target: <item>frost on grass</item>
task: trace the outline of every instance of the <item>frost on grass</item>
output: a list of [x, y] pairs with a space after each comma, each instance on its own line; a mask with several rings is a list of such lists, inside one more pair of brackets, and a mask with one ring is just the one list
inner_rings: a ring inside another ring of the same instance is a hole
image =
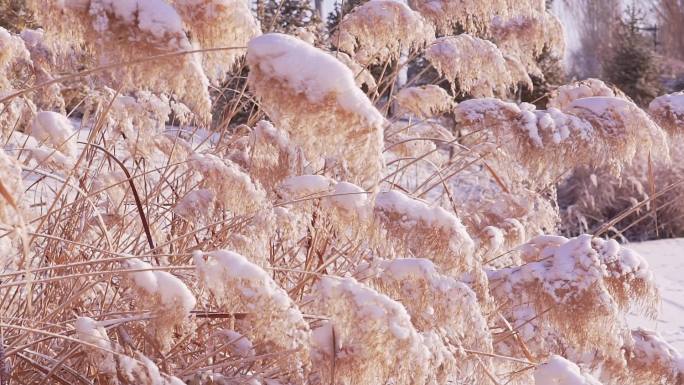
[[254, 343], [257, 354], [276, 353], [283, 356], [273, 358], [283, 361], [282, 367], [289, 371], [283, 374], [283, 379], [303, 384], [309, 371], [309, 341], [311, 332], [298, 307], [289, 297], [283, 288], [279, 287], [263, 269], [247, 260], [244, 256], [225, 250], [219, 250], [207, 253], [195, 253], [194, 260], [203, 285], [209, 290], [220, 306], [228, 311], [245, 312], [245, 316], [236, 320], [236, 331], [246, 336]]
[[320, 371], [321, 383], [328, 383], [334, 378], [336, 384], [358, 385], [372, 383], [387, 383], [402, 384], [423, 383], [429, 374], [430, 354], [421, 337], [414, 327], [406, 310], [400, 303], [351, 278], [322, 277], [312, 289], [310, 310], [330, 318], [328, 322], [313, 330], [312, 358], [315, 368]]
[[302, 147], [308, 160], [322, 166], [324, 159], [327, 166], [334, 169], [345, 179], [369, 187], [377, 183], [383, 164], [381, 154], [383, 117], [356, 85], [351, 70], [329, 54], [291, 36], [273, 33], [254, 38], [249, 44], [247, 58], [250, 69], [247, 83], [261, 101], [263, 107], [276, 126], [287, 131], [293, 141]]
[[401, 53], [421, 48], [434, 39], [434, 28], [424, 20], [420, 14], [412, 10], [402, 2], [391, 0], [374, 0], [365, 3], [355, 8], [344, 17], [330, 38], [331, 43], [352, 56], [357, 61], [363, 65], [375, 63], [382, 63], [392, 59], [398, 59]]

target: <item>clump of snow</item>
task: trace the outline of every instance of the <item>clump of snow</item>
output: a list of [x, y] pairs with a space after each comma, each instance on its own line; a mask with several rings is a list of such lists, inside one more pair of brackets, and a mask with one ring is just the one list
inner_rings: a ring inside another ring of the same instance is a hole
[[234, 352], [241, 357], [253, 357], [255, 354], [254, 348], [252, 342], [248, 338], [241, 334], [233, 330], [229, 330], [225, 329], [218, 332], [218, 334], [225, 338], [228, 342]]
[[95, 367], [113, 383], [118, 383], [122, 380], [128, 383], [141, 383], [157, 385], [184, 385], [182, 381], [176, 377], [161, 373], [157, 365], [142, 353], [134, 351], [136, 358], [123, 354], [120, 346], [112, 342], [107, 335], [102, 323], [88, 317], [78, 317], [74, 325], [76, 332], [77, 338], [93, 346], [86, 346], [84, 350], [88, 353], [88, 357]]
[[113, 346], [104, 328], [96, 321], [89, 317], [78, 317], [74, 324], [76, 331], [77, 338], [90, 344], [97, 346], [100, 349], [94, 348], [90, 349], [99, 369], [103, 372], [109, 375], [116, 374], [117, 367], [114, 355], [112, 352]]
[[564, 112], [575, 100], [590, 97], [615, 97], [616, 95], [614, 90], [599, 79], [591, 78], [588, 79], [561, 86], [552, 92], [547, 103], [547, 109], [555, 108]]
[[53, 148], [63, 153], [68, 156], [72, 157], [76, 155], [76, 134], [73, 126], [66, 116], [52, 111], [40, 111], [35, 116], [31, 125], [30, 134], [39, 141], [48, 144]]
[[572, 362], [565, 359], [559, 356], [555, 355], [550, 357], [548, 361], [538, 366], [534, 372], [535, 385], [602, 385], [594, 378], [587, 374], [583, 374], [578, 366]]
[[417, 223], [422, 222], [428, 227], [437, 228], [445, 228], [462, 230], [463, 226], [458, 218], [441, 207], [437, 206], [432, 207], [420, 200], [409, 197], [409, 196], [395, 190], [382, 192], [377, 195], [375, 202], [375, 209], [379, 212], [391, 213], [403, 220], [402, 226], [407, 228], [415, 227]]
[[330, 193], [335, 182], [330, 178], [320, 175], [300, 175], [286, 178], [280, 185], [278, 189], [282, 195], [291, 199], [321, 196]]
[[363, 220], [367, 219], [370, 214], [370, 193], [356, 185], [348, 182], [339, 182], [334, 185], [333, 190], [330, 195], [324, 198], [323, 202], [325, 206], [337, 208], [342, 214], [354, 215]]
[[[180, 312], [185, 315], [189, 314], [194, 307], [196, 303], [195, 297], [189, 289], [180, 279], [165, 271], [149, 270], [150, 271], [133, 272], [131, 274], [135, 283], [150, 295], [158, 295], [162, 305], [168, 310], [173, 309]], [[149, 263], [135, 259], [127, 260], [128, 268], [141, 270], [153, 268]]]

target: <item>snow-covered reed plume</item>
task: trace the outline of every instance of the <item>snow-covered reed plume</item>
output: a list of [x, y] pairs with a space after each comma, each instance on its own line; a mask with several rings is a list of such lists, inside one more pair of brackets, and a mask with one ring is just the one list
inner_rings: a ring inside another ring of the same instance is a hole
[[562, 85], [553, 91], [549, 96], [547, 104], [547, 109], [555, 108], [565, 112], [574, 101], [578, 99], [590, 97], [611, 97], [628, 98], [618, 89], [608, 85], [599, 79], [589, 78], [584, 80]]
[[376, 238], [377, 232], [373, 231], [372, 218], [372, 202], [370, 193], [358, 186], [348, 182], [338, 182], [330, 178], [318, 175], [301, 175], [288, 177], [277, 189], [279, 195], [288, 205], [291, 218], [297, 218], [304, 223], [310, 223], [316, 227], [318, 241], [314, 243], [312, 250], [317, 250], [321, 244], [334, 249], [338, 243], [354, 242], [363, 247]]
[[[475, 294], [469, 287], [450, 276], [440, 274], [432, 262], [426, 259], [402, 258], [403, 259], [375, 261], [368, 269], [361, 268], [360, 275], [371, 278], [370, 283], [383, 293], [402, 303], [406, 308], [416, 329], [425, 336], [435, 333], [443, 351], [444, 363], [433, 370], [437, 383], [445, 383], [458, 379], [471, 378], [478, 379], [482, 372], [475, 370], [479, 360], [464, 355], [464, 348], [488, 352], [492, 349], [490, 332]], [[453, 375], [458, 372], [458, 377]]]
[[215, 155], [194, 153], [190, 159], [190, 167], [202, 176], [200, 187], [209, 191], [213, 194], [213, 199], [222, 209], [231, 211], [236, 215], [254, 214], [256, 210], [265, 206], [266, 194], [261, 186], [253, 182], [249, 174], [241, 170], [239, 166], [227, 159], [223, 159]]
[[446, 90], [438, 86], [430, 84], [422, 86], [402, 88], [395, 96], [395, 101], [402, 111], [406, 111], [420, 118], [426, 118], [443, 113], [449, 112], [456, 103]]
[[458, 273], [470, 272], [478, 269], [478, 262], [473, 258], [474, 244], [472, 239], [459, 219], [455, 215], [440, 207], [432, 207], [420, 200], [415, 199], [397, 191], [380, 192], [375, 198], [374, 217], [382, 227], [387, 240], [396, 248], [397, 255], [411, 255], [432, 260], [443, 272]]
[[372, 383], [388, 383], [403, 384], [424, 383], [429, 373], [431, 356], [420, 335], [413, 326], [410, 316], [402, 304], [351, 278], [322, 277], [312, 289], [310, 310], [330, 319], [312, 331], [312, 357], [315, 369], [320, 371], [320, 379], [322, 383], [358, 385]]
[[496, 18], [509, 19], [519, 15], [535, 14], [544, 11], [544, 2], [540, 0], [525, 0], [521, 1], [507, 0], [496, 0], [484, 2], [476, 0], [459, 0], [455, 1], [443, 0], [409, 0], [409, 5], [421, 13], [427, 19], [435, 25], [440, 33], [448, 35], [459, 29], [469, 33], [480, 33], [487, 34], [490, 30], [492, 21]]
[[548, 198], [528, 188], [512, 185], [508, 187], [511, 191], [504, 191], [486, 170], [468, 170], [452, 182], [461, 187], [456, 198], [459, 212], [474, 213], [463, 217], [463, 223], [477, 244], [476, 249], [479, 256], [491, 266], [508, 266], [519, 263], [517, 252], [510, 252], [527, 241], [539, 235], [556, 231], [560, 219], [557, 208]]
[[[111, 0], [94, 0], [55, 2], [44, 0], [31, 0], [32, 7], [38, 19], [47, 30], [83, 45], [92, 52], [97, 63], [101, 65], [128, 61], [154, 55], [168, 54], [196, 49], [184, 29], [183, 20], [174, 7], [163, 0], [139, 0], [122, 2]], [[204, 72], [199, 54], [171, 55], [164, 59], [141, 63], [132, 67], [122, 66], [116, 67], [97, 77], [107, 85], [112, 85], [124, 92], [133, 91], [143, 87], [155, 92], [174, 95], [187, 104], [202, 118], [208, 118], [211, 103], [208, 90], [208, 79]]]
[[[32, 64], [30, 54], [20, 36], [13, 34], [0, 26], [0, 95], [8, 94], [15, 90], [20, 80], [27, 75], [27, 72]], [[30, 121], [36, 110], [36, 106], [29, 98], [19, 97], [0, 103], [0, 108], [2, 112], [0, 115], [0, 136], [6, 138], [9, 133], [16, 129], [22, 129], [29, 125]]]
[[304, 383], [310, 370], [309, 349], [311, 334], [308, 323], [304, 320], [301, 312], [285, 291], [263, 269], [247, 260], [244, 256], [225, 250], [219, 250], [206, 253], [197, 252], [194, 256], [194, 261], [203, 284], [222, 308], [228, 311], [239, 312], [246, 312], [245, 316], [236, 320], [236, 330], [247, 337], [254, 344], [257, 354], [276, 353], [284, 355], [274, 359], [284, 361], [280, 365], [288, 370], [282, 374], [282, 379], [298, 383]]
[[12, 82], [18, 80], [19, 71], [28, 64], [31, 64], [30, 54], [26, 47], [24, 42], [20, 36], [13, 34], [0, 26], [0, 76], [0, 90], [7, 91], [13, 88]]
[[676, 136], [681, 134], [684, 127], [684, 91], [660, 96], [654, 99], [649, 105], [648, 109], [649, 113], [657, 123], [671, 135]]
[[140, 271], [130, 273], [131, 282], [139, 295], [138, 308], [151, 311], [153, 332], [159, 344], [167, 348], [171, 345], [174, 329], [181, 327], [196, 305], [196, 300], [193, 294], [183, 281], [168, 272], [153, 270], [150, 264], [137, 259], [131, 259], [126, 262], [126, 268]]
[[178, 385], [185, 384], [179, 378], [161, 373], [158, 366], [146, 356], [139, 352], [135, 352], [135, 358], [120, 352], [124, 350], [117, 344], [111, 341], [102, 323], [88, 317], [78, 317], [74, 324], [77, 338], [88, 344], [83, 347], [89, 360], [110, 384], [131, 384]]
[[248, 167], [250, 175], [262, 185], [267, 192], [272, 193], [277, 185], [285, 179], [290, 176], [301, 172], [304, 160], [300, 149], [291, 142], [288, 133], [275, 127], [268, 121], [260, 121], [255, 126], [249, 138], [250, 146], [248, 157]]
[[632, 160], [638, 151], [644, 153], [651, 152], [653, 158], [668, 159], [667, 139], [665, 133], [649, 116], [646, 112], [642, 110], [632, 102], [616, 97], [589, 97], [575, 100], [568, 107], [568, 111], [579, 118], [589, 122], [598, 133], [603, 145], [598, 150], [600, 155], [610, 154], [611, 159], [606, 159], [605, 163], [618, 170], [622, 167], [621, 164], [627, 163]]
[[630, 380], [635, 378], [640, 383], [667, 384], [674, 384], [681, 380], [684, 373], [684, 357], [673, 347], [669, 344], [656, 332], [639, 328], [631, 331], [633, 342], [626, 345], [626, 353], [628, 364], [628, 373], [625, 377], [625, 380]]
[[[106, 126], [109, 131], [108, 134], [112, 140], [117, 140], [123, 136], [129, 156], [136, 158], [141, 157], [149, 160], [155, 157], [168, 157], [176, 161], [184, 161], [190, 153], [181, 138], [171, 138], [164, 133], [165, 123], [172, 113], [180, 123], [187, 123], [188, 117], [185, 106], [171, 100], [166, 95], [156, 95], [147, 91], [136, 92], [131, 96], [116, 96], [113, 90], [105, 88], [100, 95], [94, 95], [91, 103], [104, 102], [107, 107]], [[98, 110], [90, 112], [96, 117], [103, 112]]]
[[[261, 34], [258, 20], [266, 13], [278, 13], [263, 29], [280, 29], [291, 9], [288, 2], [281, 4], [240, 0], [26, 0], [34, 28], [17, 35], [0, 28], [0, 140], [0, 294], [4, 299], [0, 355], [0, 383], [81, 383], [181, 385], [240, 384], [430, 384], [596, 385], [589, 373], [607, 384], [675, 383], [681, 375], [681, 356], [654, 334], [627, 326], [627, 311], [653, 316], [659, 297], [644, 259], [612, 240], [597, 237], [622, 229], [608, 220], [627, 208], [663, 229], [684, 228], [684, 190], [675, 187], [684, 177], [682, 93], [659, 97], [646, 114], [619, 90], [593, 78], [552, 90], [546, 109], [509, 99], [529, 99], [533, 78], [543, 89], [554, 88], [541, 77], [562, 48], [559, 25], [541, 0], [455, 0], [367, 1], [353, 8], [324, 37], [315, 21], [288, 34]], [[588, 234], [572, 239], [556, 236], [572, 212], [583, 219]]]
[[[569, 233], [583, 232], [598, 225], [625, 210], [631, 210], [632, 213], [616, 224], [615, 228], [626, 230], [625, 236], [651, 237], [656, 235], [679, 236], [681, 225], [682, 212], [679, 205], [672, 204], [680, 199], [682, 192], [678, 182], [682, 175], [681, 160], [684, 155], [681, 149], [680, 125], [677, 106], [679, 94], [665, 95], [655, 99], [649, 109], [650, 118], [643, 112], [626, 119], [641, 136], [637, 141], [635, 159], [623, 166], [621, 175], [614, 175], [610, 168], [578, 168], [559, 187], [559, 200], [563, 208], [564, 226]], [[578, 99], [567, 104], [567, 109], [583, 99]], [[668, 133], [668, 140], [664, 139], [664, 131]], [[631, 102], [623, 102], [633, 108]], [[665, 155], [669, 151], [669, 160]], [[585, 88], [583, 94], [589, 91]]]
[[519, 80], [512, 77], [508, 70], [508, 64], [500, 50], [490, 41], [477, 38], [467, 34], [462, 34], [455, 36], [441, 37], [431, 44], [426, 51], [426, 57], [439, 73], [451, 83], [454, 90], [457, 84], [461, 92], [478, 97], [491, 97], [495, 95], [505, 95], [509, 87], [515, 86]]
[[[260, 34], [260, 29], [257, 21], [250, 11], [250, 3], [245, 0], [171, 0], [172, 4], [182, 18], [185, 29], [189, 31], [193, 43], [205, 49], [234, 47], [239, 48], [245, 47], [251, 38]], [[244, 55], [245, 49], [230, 49], [226, 50], [202, 52], [202, 65], [209, 79], [213, 81], [223, 80], [240, 55]]]
[[515, 1], [511, 0], [497, 0], [484, 2], [475, 0], [446, 1], [442, 0], [409, 0], [410, 6], [418, 11], [429, 21], [435, 25], [438, 32], [443, 35], [451, 35], [460, 31], [478, 36], [493, 41], [503, 53], [522, 65], [528, 73], [541, 77], [543, 75], [536, 60], [544, 53], [556, 59], [562, 58], [564, 49], [564, 39], [562, 26], [558, 18], [546, 10], [544, 1], [536, 0]]
[[543, 53], [559, 60], [563, 57], [565, 46], [562, 24], [558, 17], [542, 10], [538, 12], [534, 12], [506, 19], [499, 17], [492, 18], [491, 33], [492, 39], [502, 52], [517, 59], [529, 73], [539, 77], [543, 77], [543, 73], [537, 61]]
[[320, 167], [331, 168], [344, 179], [369, 187], [378, 182], [383, 165], [382, 155], [382, 128], [385, 119], [355, 84], [354, 75], [346, 66], [329, 54], [291, 36], [273, 33], [254, 38], [249, 44], [247, 58], [250, 68], [248, 84], [261, 101], [262, 107], [277, 126], [288, 132], [292, 141], [302, 147], [308, 160]]
[[[463, 126], [473, 131], [481, 130], [486, 137], [485, 141], [497, 145], [496, 150], [503, 159], [513, 158], [523, 165], [536, 183], [543, 184], [551, 182], [569, 169], [583, 165], [594, 167], [606, 166], [619, 173], [624, 164], [632, 161], [639, 151], [647, 154], [650, 150], [655, 158], [667, 158], [667, 139], [664, 131], [642, 110], [630, 101], [615, 97], [586, 97], [577, 99], [568, 104], [565, 112], [552, 107], [548, 110], [537, 110], [530, 104], [517, 105], [496, 99], [470, 99], [459, 104], [455, 110], [456, 117]], [[499, 161], [500, 165], [506, 169], [506, 162]]]
[[[44, 30], [40, 29], [35, 30], [31, 29], [25, 29], [21, 31], [20, 35], [24, 42], [26, 48], [30, 54], [31, 69], [35, 78], [35, 83], [44, 83], [55, 79], [54, 74], [58, 73], [63, 64], [57, 58], [53, 49], [46, 43]], [[34, 101], [40, 109], [49, 110], [56, 110], [60, 112], [64, 112], [66, 107], [66, 102], [63, 94], [67, 92], [68, 88], [60, 83], [55, 83], [43, 88], [32, 97]]]
[[[561, 355], [566, 349], [580, 354], [576, 357], [582, 359], [582, 352], [593, 353], [595, 359], [608, 365], [622, 367], [627, 363], [619, 353], [622, 345], [629, 334], [624, 325], [623, 316], [631, 309], [654, 315], [659, 298], [652, 275], [645, 260], [633, 251], [622, 247], [614, 240], [604, 240], [585, 235], [572, 239], [546, 235], [537, 237], [521, 247], [522, 265], [488, 272], [494, 298], [501, 304], [501, 310], [504, 316], [520, 334], [533, 355], [543, 356], [554, 352]], [[497, 348], [507, 352], [511, 349], [517, 349], [515, 339], [509, 337], [503, 344], [497, 344]], [[573, 315], [573, 322], [567, 322], [568, 311]], [[594, 365], [598, 362], [589, 361]]]
[[397, 60], [402, 53], [421, 48], [435, 38], [435, 32], [432, 26], [424, 20], [420, 14], [412, 10], [402, 2], [393, 0], [374, 0], [365, 3], [355, 8], [344, 17], [330, 38], [332, 44], [350, 55], [357, 61], [363, 65], [374, 63], [383, 63], [388, 60]]

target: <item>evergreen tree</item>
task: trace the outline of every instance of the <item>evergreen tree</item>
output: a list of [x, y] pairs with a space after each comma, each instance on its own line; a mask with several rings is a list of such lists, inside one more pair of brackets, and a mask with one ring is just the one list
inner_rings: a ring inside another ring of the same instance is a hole
[[321, 21], [316, 11], [311, 5], [310, 0], [261, 0], [257, 2], [257, 15], [265, 32], [279, 32], [291, 34], [296, 34], [298, 29], [303, 28], [313, 32], [314, 31], [319, 32]]
[[342, 0], [341, 3], [337, 1], [335, 2], [333, 11], [328, 15], [327, 20], [327, 27], [329, 32], [333, 31], [337, 26], [344, 16], [352, 10], [357, 6], [363, 4], [369, 0]]
[[561, 59], [551, 54], [546, 48], [536, 60], [541, 71], [542, 77], [531, 75], [533, 89], [531, 90], [524, 86], [519, 89], [519, 95], [520, 101], [535, 104], [540, 109], [544, 109], [547, 102], [546, 96], [550, 94], [552, 90], [567, 82], [567, 77]]
[[604, 69], [604, 77], [623, 91], [638, 104], [644, 106], [660, 93], [662, 87], [659, 77], [659, 66], [656, 58], [652, 40], [641, 33], [640, 26], [643, 21], [643, 15], [631, 6], [627, 12], [627, 20], [620, 20], [614, 45], [611, 56]]

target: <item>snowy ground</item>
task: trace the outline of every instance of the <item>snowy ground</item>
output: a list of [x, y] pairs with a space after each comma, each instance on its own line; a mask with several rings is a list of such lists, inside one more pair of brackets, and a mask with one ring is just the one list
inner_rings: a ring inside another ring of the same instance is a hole
[[627, 245], [642, 255], [649, 263], [655, 275], [661, 291], [662, 299], [661, 313], [655, 321], [641, 319], [635, 316], [631, 316], [629, 321], [632, 328], [639, 326], [657, 331], [670, 343], [678, 349], [680, 353], [684, 353], [684, 238], [668, 239], [638, 243]]

